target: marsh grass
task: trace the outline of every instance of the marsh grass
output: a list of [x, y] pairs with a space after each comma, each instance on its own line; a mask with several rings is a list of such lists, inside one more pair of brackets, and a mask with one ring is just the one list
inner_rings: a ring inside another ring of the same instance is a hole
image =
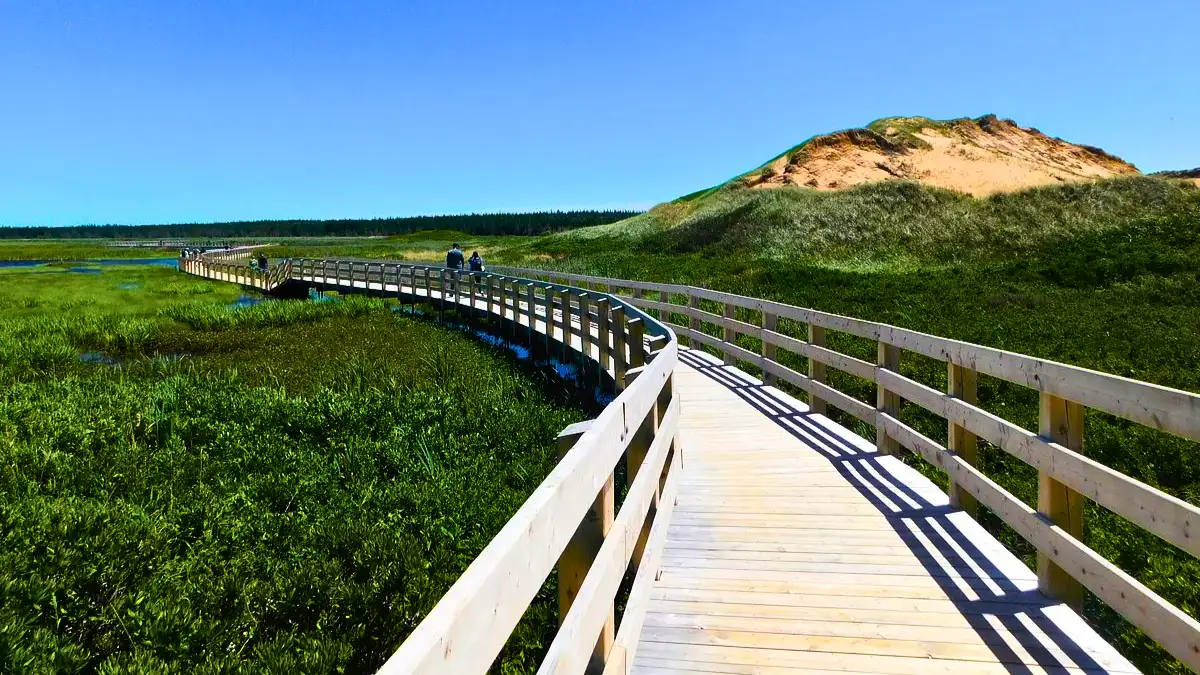
[[0, 260], [78, 260], [104, 258], [156, 258], [171, 257], [178, 254], [179, 250], [171, 248], [132, 248], [111, 246], [112, 240], [96, 239], [74, 240], [44, 239], [22, 240], [0, 239]]
[[[380, 302], [350, 297], [335, 303], [273, 302], [237, 309], [227, 307], [237, 287], [183, 281], [175, 271], [123, 269], [85, 276], [53, 275], [50, 286], [30, 288], [31, 276], [0, 276], [0, 297], [36, 299], [33, 306], [5, 306], [0, 317], [0, 672], [154, 673], [371, 672], [396, 648], [554, 465], [554, 435], [582, 416], [559, 395], [489, 347], [417, 319], [397, 317]], [[498, 673], [531, 672], [556, 622], [552, 584], [540, 594], [497, 664]], [[81, 363], [79, 352], [96, 349], [118, 358], [112, 363]], [[58, 306], [73, 294], [84, 294], [89, 303], [66, 313]]]

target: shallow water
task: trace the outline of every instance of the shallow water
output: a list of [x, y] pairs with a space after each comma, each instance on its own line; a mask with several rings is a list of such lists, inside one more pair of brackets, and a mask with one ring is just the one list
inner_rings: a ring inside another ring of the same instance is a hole
[[267, 298], [260, 296], [254, 296], [242, 295], [228, 305], [229, 308], [240, 308], [256, 306], [267, 300]]
[[[595, 373], [590, 369], [586, 372], [576, 363], [561, 361], [555, 358], [533, 359], [533, 353], [528, 347], [514, 343], [502, 336], [458, 322], [450, 321], [443, 321], [438, 323], [444, 327], [471, 333], [474, 337], [491, 346], [508, 350], [521, 362], [527, 363], [538, 369], [548, 369], [554, 372], [555, 376], [564, 383], [580, 387], [595, 381]], [[592, 388], [591, 397], [595, 403], [605, 407], [615, 399], [615, 395], [606, 392], [597, 384]], [[431, 317], [431, 313], [404, 305], [392, 307], [394, 313], [410, 316]]]

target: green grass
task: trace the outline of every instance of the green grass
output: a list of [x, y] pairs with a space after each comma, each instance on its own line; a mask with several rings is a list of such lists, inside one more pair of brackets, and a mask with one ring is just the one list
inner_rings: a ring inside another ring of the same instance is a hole
[[[519, 369], [496, 350], [418, 319], [398, 317], [380, 302], [355, 298], [326, 304], [285, 301], [229, 310], [236, 286], [195, 281], [165, 268], [114, 268], [97, 275], [31, 272], [0, 275], [0, 374], [0, 673], [148, 673], [373, 672], [436, 602], [554, 465], [556, 432], [582, 417], [563, 395]], [[545, 589], [502, 654], [498, 672], [531, 672], [555, 624], [553, 587]], [[121, 365], [81, 364], [79, 352], [101, 350]]]
[[1083, 236], [1121, 228], [1134, 219], [1183, 213], [1200, 201], [1200, 190], [1182, 183], [1154, 178], [1130, 178], [1041, 188], [980, 199], [945, 190], [901, 182], [881, 182], [833, 192], [791, 186], [768, 190], [723, 190], [693, 202], [665, 204], [627, 221], [545, 237], [530, 249], [552, 255], [579, 255], [611, 238], [611, 247], [632, 247], [645, 252], [683, 253], [713, 250], [782, 262], [828, 267], [935, 266], [1013, 259]]
[[159, 258], [177, 256], [179, 251], [175, 249], [112, 247], [111, 241], [91, 239], [67, 241], [59, 240], [13, 240], [0, 238], [0, 260], [73, 260], [113, 258]]

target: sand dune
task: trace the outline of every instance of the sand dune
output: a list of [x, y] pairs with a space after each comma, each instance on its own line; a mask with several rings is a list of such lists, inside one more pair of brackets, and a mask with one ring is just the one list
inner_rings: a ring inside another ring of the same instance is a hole
[[979, 196], [1062, 182], [1141, 174], [1135, 166], [1094, 147], [1073, 144], [989, 115], [984, 118], [937, 121], [924, 118], [893, 118], [881, 120], [863, 129], [854, 129], [816, 137], [740, 179], [742, 186], [754, 189], [768, 189], [790, 184], [823, 189], [837, 189], [874, 181], [911, 180]]

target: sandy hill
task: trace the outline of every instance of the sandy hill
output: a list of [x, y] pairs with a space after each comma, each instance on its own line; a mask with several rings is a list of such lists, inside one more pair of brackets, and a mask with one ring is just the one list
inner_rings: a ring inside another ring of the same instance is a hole
[[859, 129], [852, 129], [815, 137], [733, 181], [733, 187], [765, 189], [788, 185], [806, 186], [824, 190], [843, 188], [876, 181], [907, 180], [979, 196], [1065, 182], [1141, 174], [1135, 166], [1094, 147], [1074, 144], [990, 115], [976, 119], [936, 120], [920, 117], [885, 118]]

